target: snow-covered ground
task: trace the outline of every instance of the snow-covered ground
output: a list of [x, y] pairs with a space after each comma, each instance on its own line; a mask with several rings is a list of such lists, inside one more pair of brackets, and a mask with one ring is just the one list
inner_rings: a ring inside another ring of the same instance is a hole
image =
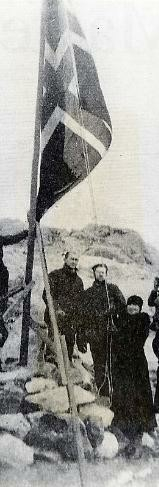
[[[117, 457], [112, 460], [108, 460], [104, 463], [97, 463], [93, 465], [89, 463], [86, 464], [85, 475], [85, 483], [84, 487], [152, 487], [158, 487], [159, 483], [159, 466], [158, 458], [155, 459], [151, 457], [140, 460], [128, 461], [121, 457]], [[69, 463], [71, 464], [64, 463], [60, 465], [51, 465], [43, 463], [40, 463], [31, 467], [26, 467], [24, 471], [18, 471], [14, 469], [3, 469], [1, 472], [1, 485], [4, 487], [53, 487], [80, 487], [79, 474], [78, 468], [76, 464]]]

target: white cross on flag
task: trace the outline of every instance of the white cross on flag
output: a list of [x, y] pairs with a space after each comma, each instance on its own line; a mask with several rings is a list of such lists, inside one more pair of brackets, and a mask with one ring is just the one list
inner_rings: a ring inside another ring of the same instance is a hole
[[61, 0], [47, 0], [45, 34], [44, 78], [42, 118], [41, 123], [41, 149], [40, 186], [37, 201], [37, 220], [39, 221], [43, 214], [50, 207], [69, 190], [85, 178], [104, 156], [111, 143], [111, 121], [100, 86], [96, 68], [85, 38], [77, 19]]

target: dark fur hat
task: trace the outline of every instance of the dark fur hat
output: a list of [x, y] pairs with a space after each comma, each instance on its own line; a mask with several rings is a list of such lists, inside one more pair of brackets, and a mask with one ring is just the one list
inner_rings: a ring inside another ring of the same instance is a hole
[[143, 301], [141, 297], [136, 295], [133, 295], [129, 297], [127, 301], [127, 305], [132, 305], [130, 304], [137, 305], [138, 305], [141, 311], [143, 305]]

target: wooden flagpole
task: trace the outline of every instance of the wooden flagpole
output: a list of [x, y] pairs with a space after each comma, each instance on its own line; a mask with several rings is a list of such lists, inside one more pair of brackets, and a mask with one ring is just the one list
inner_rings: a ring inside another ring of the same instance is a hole
[[[39, 62], [38, 83], [37, 90], [36, 109], [35, 116], [34, 139], [34, 146], [32, 168], [31, 180], [30, 203], [29, 222], [28, 243], [27, 256], [26, 267], [25, 282], [27, 286], [32, 279], [33, 266], [34, 258], [34, 251], [36, 226], [36, 203], [37, 193], [38, 175], [38, 171], [40, 152], [40, 134], [41, 114], [42, 108], [43, 86], [43, 68], [44, 60], [45, 38], [45, 0], [43, 0], [42, 7], [42, 11], [40, 29], [40, 43]], [[21, 336], [20, 359], [20, 365], [27, 365], [28, 354], [29, 334], [30, 311], [31, 299], [31, 289], [23, 303], [22, 331]]]
[[[28, 243], [25, 283], [28, 284], [32, 280], [32, 276], [34, 256], [35, 234], [37, 235], [43, 273], [44, 282], [48, 304], [50, 317], [54, 333], [54, 339], [59, 370], [61, 375], [62, 383], [67, 386], [69, 400], [73, 418], [74, 431], [77, 447], [78, 460], [79, 466], [81, 486], [84, 487], [84, 476], [83, 471], [84, 457], [84, 453], [80, 429], [79, 422], [72, 383], [69, 376], [68, 357], [67, 347], [65, 347], [65, 338], [62, 343], [63, 351], [62, 351], [54, 307], [50, 291], [47, 269], [42, 240], [40, 226], [36, 221], [36, 201], [37, 195], [38, 169], [40, 153], [40, 131], [41, 115], [43, 91], [43, 70], [45, 41], [45, 0], [43, 0], [43, 8], [41, 20], [40, 35], [40, 44], [39, 67], [38, 84], [36, 106], [34, 141], [34, 148], [32, 168], [30, 204], [29, 224]], [[31, 292], [30, 292], [24, 301], [23, 308], [22, 330], [20, 354], [20, 365], [27, 365], [29, 336], [30, 314]]]

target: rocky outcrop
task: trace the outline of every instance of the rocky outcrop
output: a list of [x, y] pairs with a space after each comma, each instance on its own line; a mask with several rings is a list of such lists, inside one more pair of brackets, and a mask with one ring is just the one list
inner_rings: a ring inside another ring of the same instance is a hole
[[[68, 394], [66, 386], [57, 386], [52, 380], [52, 385], [50, 381], [43, 379], [39, 380], [39, 389], [40, 387], [40, 381], [42, 388], [37, 391], [37, 386], [38, 380], [33, 379], [32, 383], [26, 383], [26, 390], [29, 386], [29, 391], [35, 391], [25, 396], [25, 405], [30, 405], [36, 406], [42, 410], [49, 411], [56, 413], [63, 413], [69, 411], [70, 405], [69, 406]], [[90, 392], [85, 390], [81, 387], [75, 384], [74, 389], [75, 401], [77, 406], [83, 404], [89, 404], [95, 401], [95, 395]]]
[[0, 415], [0, 431], [5, 431], [17, 437], [17, 438], [24, 439], [27, 434], [30, 430], [31, 426], [28, 420], [24, 417], [22, 413], [19, 413], [15, 414], [6, 414]]
[[111, 459], [115, 457], [118, 453], [119, 447], [118, 442], [116, 437], [113, 433], [109, 432], [105, 432], [104, 435], [103, 441], [102, 442], [97, 448], [95, 452], [96, 457], [101, 460], [107, 459]]
[[23, 468], [27, 465], [31, 465], [35, 461], [59, 462], [65, 460], [76, 461], [78, 457], [77, 446], [77, 439], [75, 433], [75, 429], [77, 429], [77, 421], [81, 436], [85, 458], [88, 460], [94, 459], [94, 455], [104, 457], [103, 450], [101, 454], [99, 449], [105, 440], [105, 429], [110, 424], [114, 414], [107, 408], [95, 403], [95, 395], [91, 392], [84, 389], [75, 383], [74, 388], [75, 400], [79, 410], [79, 416], [73, 418], [69, 411], [70, 406], [68, 399], [68, 395], [66, 386], [58, 386], [57, 381], [50, 377], [31, 377], [30, 372], [25, 369], [17, 367], [14, 371], [1, 374], [0, 383], [0, 462], [3, 464], [8, 464], [17, 468]]
[[0, 390], [0, 414], [15, 414], [19, 412], [20, 410], [22, 399], [23, 401], [24, 392], [22, 388], [15, 385], [13, 381], [9, 383], [4, 385]]
[[[25, 439], [26, 444], [35, 448], [38, 449], [40, 448], [42, 452], [47, 451], [58, 451], [63, 458], [69, 460], [77, 461], [77, 449], [75, 437], [73, 427], [73, 423], [70, 414], [56, 415], [49, 413], [45, 413], [40, 417], [38, 423], [36, 418], [35, 422], [32, 426]], [[93, 452], [92, 447], [89, 441], [84, 423], [80, 420], [80, 430], [81, 432], [85, 457], [90, 460], [92, 456]]]

